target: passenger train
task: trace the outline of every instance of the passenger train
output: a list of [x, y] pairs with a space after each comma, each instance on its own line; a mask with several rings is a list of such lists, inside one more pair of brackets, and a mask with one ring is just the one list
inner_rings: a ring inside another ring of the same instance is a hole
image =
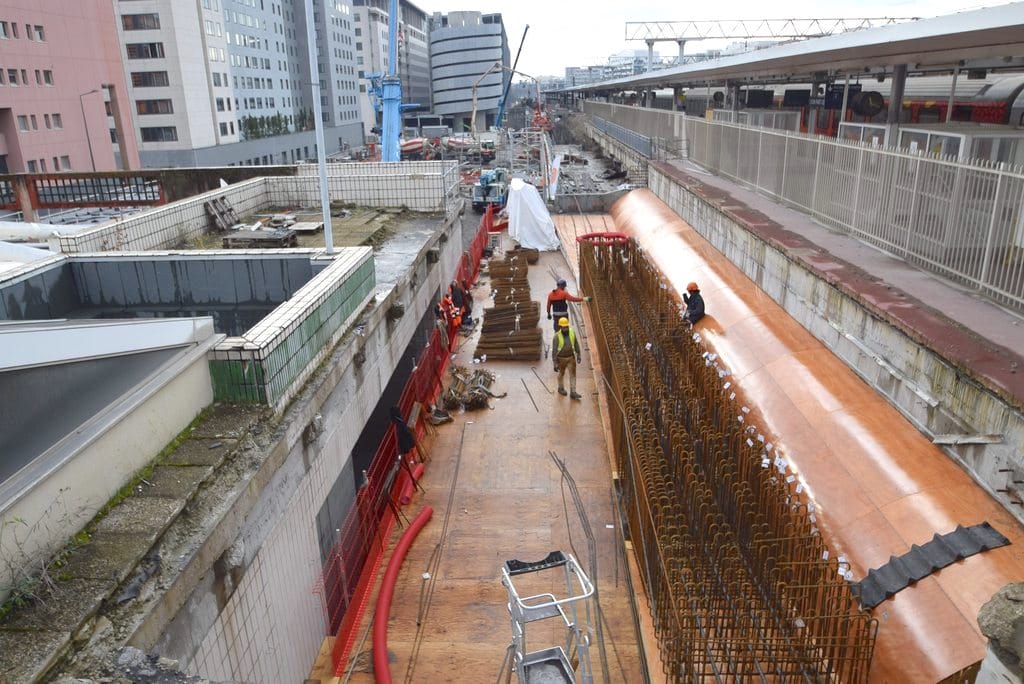
[[[1024, 128], [1024, 74], [989, 74], [982, 78], [974, 78], [967, 72], [959, 74], [954, 91], [952, 121], [1007, 125]], [[952, 82], [952, 75], [912, 77], [906, 80], [901, 123], [925, 124], [945, 122]], [[808, 113], [812, 101], [811, 84], [795, 83], [743, 87], [740, 98], [742, 108], [801, 110], [801, 132], [808, 132]], [[850, 81], [846, 121], [884, 122], [889, 103], [892, 80], [887, 78], [880, 81], [872, 76]], [[824, 112], [817, 117], [815, 133], [835, 136], [838, 130], [845, 81], [837, 81], [833, 86], [819, 85], [813, 99], [818, 101]], [[704, 116], [707, 109], [725, 108], [727, 92], [723, 87], [699, 88], [686, 89], [681, 95], [681, 104], [689, 116]], [[671, 89], [654, 90], [654, 107], [671, 109], [673, 93]], [[637, 95], [624, 95], [612, 99], [621, 102], [634, 102]]]

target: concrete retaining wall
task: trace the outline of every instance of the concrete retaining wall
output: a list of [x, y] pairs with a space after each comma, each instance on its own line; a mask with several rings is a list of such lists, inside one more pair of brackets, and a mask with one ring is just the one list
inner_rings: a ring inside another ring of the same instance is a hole
[[762, 289], [916, 425], [925, 435], [958, 434], [1001, 435], [1000, 443], [951, 446], [945, 450], [964, 465], [978, 482], [1023, 522], [1024, 514], [1008, 495], [1013, 489], [1012, 480], [1024, 480], [1024, 414], [1000, 396], [965, 376], [964, 372], [940, 355], [916, 341], [891, 322], [872, 314], [865, 306], [747, 228], [727, 214], [653, 166], [650, 170], [650, 189], [736, 265]]
[[[325, 635], [322, 607], [314, 591], [321, 569], [321, 552], [315, 519], [338, 477], [349, 470], [352, 448], [418, 325], [441, 285], [451, 278], [462, 254], [458, 220], [430, 239], [403, 278], [363, 313], [361, 331], [342, 340], [325, 365], [293, 401], [277, 431], [265, 461], [226, 507], [225, 512], [181, 576], [181, 582], [169, 588], [149, 620], [133, 635], [132, 642], [145, 650], [155, 646], [164, 655], [180, 659], [190, 672], [215, 680], [267, 682], [303, 681]], [[302, 437], [318, 416], [323, 426], [311, 442]], [[387, 310], [398, 302], [405, 307], [404, 317], [389, 321]], [[427, 261], [427, 251], [438, 250], [439, 262]], [[224, 561], [231, 557], [231, 573], [225, 577]], [[359, 365], [353, 359], [364, 354], [366, 359]]]
[[600, 131], [591, 124], [587, 122], [586, 130], [589, 137], [596, 142], [604, 153], [609, 157], [621, 163], [626, 171], [628, 182], [638, 185], [646, 185], [648, 160], [642, 155], [623, 143]]

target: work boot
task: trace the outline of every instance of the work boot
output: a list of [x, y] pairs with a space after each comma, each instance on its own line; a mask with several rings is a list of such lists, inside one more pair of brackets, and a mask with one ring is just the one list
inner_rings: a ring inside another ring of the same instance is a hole
[[566, 390], [562, 387], [559, 387], [558, 389], [558, 393], [563, 396], [566, 396], [567, 394]]
[[574, 391], [570, 394], [570, 398], [576, 400], [581, 400], [582, 396]]

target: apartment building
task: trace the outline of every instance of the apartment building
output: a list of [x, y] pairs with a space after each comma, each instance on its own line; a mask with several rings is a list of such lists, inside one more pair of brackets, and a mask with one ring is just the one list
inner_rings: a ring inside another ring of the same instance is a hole
[[[389, 54], [389, 0], [353, 0], [360, 109], [365, 132], [381, 125], [380, 113], [376, 111], [370, 76], [387, 74]], [[399, 0], [399, 17], [396, 73], [402, 81], [403, 103], [421, 105], [423, 112], [431, 108], [430, 78], [430, 61], [428, 37], [430, 24], [427, 13], [406, 0]]]
[[442, 122], [461, 132], [469, 129], [475, 93], [477, 130], [485, 130], [495, 124], [497, 112], [503, 89], [510, 76], [507, 70], [494, 66], [510, 67], [509, 46], [501, 14], [483, 14], [479, 12], [461, 11], [445, 14], [435, 13], [432, 17], [429, 37], [431, 60], [431, 82], [433, 113], [441, 117]]
[[[316, 146], [304, 0], [200, 0], [191, 3], [178, 0], [121, 0], [116, 3], [116, 29], [135, 119], [140, 160], [145, 167], [240, 165], [291, 163], [316, 156]], [[316, 0], [313, 15], [327, 153], [363, 144], [358, 105], [351, 0]]]
[[139, 156], [131, 126], [128, 95], [118, 51], [113, 8], [110, 0], [6, 0], [0, 7], [0, 173], [33, 173], [105, 171], [139, 167]]

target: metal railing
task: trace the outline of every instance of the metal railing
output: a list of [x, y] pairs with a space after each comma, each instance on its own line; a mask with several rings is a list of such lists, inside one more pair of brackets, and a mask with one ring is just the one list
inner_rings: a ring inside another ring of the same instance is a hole
[[593, 116], [592, 120], [595, 127], [606, 134], [647, 158], [653, 158], [654, 152], [651, 138], [638, 133], [598, 116]]
[[852, 235], [915, 264], [975, 288], [992, 300], [1024, 310], [1024, 170], [1003, 164], [969, 163], [923, 156], [919, 154], [693, 118], [686, 120], [689, 159], [724, 177], [735, 180], [808, 213], [828, 225]]

